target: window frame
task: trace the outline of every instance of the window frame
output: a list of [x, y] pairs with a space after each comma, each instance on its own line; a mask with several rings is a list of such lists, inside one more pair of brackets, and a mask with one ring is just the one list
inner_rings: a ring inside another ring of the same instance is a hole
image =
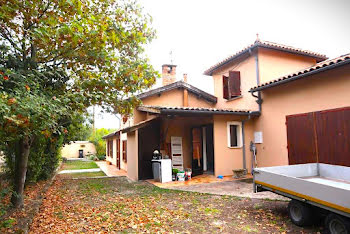
[[124, 163], [127, 163], [127, 140], [122, 140], [122, 158]]
[[[227, 123], [227, 144], [228, 148], [232, 148], [233, 149], [238, 148], [242, 148], [243, 146], [243, 135], [242, 126], [242, 122], [236, 121], [230, 121], [228, 122]], [[231, 125], [235, 125], [238, 126], [237, 129], [237, 146], [231, 146], [231, 140], [230, 127]]]
[[108, 141], [107, 139], [107, 154], [108, 154], [107, 156], [111, 158], [113, 158], [113, 139], [109, 139]]

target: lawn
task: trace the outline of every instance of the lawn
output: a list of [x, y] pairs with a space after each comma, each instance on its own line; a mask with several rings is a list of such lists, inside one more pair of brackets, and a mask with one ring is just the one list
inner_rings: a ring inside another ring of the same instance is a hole
[[63, 170], [71, 170], [84, 169], [88, 169], [99, 168], [97, 164], [93, 161], [86, 161], [74, 160], [71, 160], [64, 162], [62, 169]]
[[95, 177], [106, 176], [106, 174], [102, 171], [98, 171], [100, 172], [90, 172], [78, 173], [74, 173], [60, 174], [60, 177], [63, 179], [81, 178], [91, 177]]
[[161, 189], [145, 182], [129, 182], [124, 177], [113, 178], [65, 180], [59, 175], [47, 192], [44, 200], [31, 226], [30, 233], [67, 233], [71, 232], [79, 233], [137, 232], [192, 232], [196, 233], [203, 232], [211, 233], [222, 232], [237, 232], [274, 233], [278, 232], [307, 233], [315, 233], [321, 231], [316, 227], [305, 229], [293, 225], [289, 220], [286, 209], [288, 203], [280, 201], [272, 201], [252, 199], [243, 199], [231, 196], [222, 196], [171, 190]]

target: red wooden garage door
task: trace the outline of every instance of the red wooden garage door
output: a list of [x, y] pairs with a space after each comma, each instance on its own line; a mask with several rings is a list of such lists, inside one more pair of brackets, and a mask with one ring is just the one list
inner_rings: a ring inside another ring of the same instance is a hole
[[295, 164], [315, 162], [325, 163], [346, 166], [350, 166], [350, 107], [346, 108], [343, 108], [303, 114], [287, 116], [287, 128], [288, 150], [289, 164]]

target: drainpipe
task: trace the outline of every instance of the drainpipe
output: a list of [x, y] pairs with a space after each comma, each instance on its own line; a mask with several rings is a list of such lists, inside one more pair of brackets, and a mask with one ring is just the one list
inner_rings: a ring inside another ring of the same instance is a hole
[[[246, 167], [246, 157], [245, 142], [245, 138], [244, 125], [246, 121], [247, 120], [242, 120], [242, 144], [243, 150], [242, 148], [243, 156], [243, 168], [244, 170], [248, 169]], [[249, 117], [250, 119], [250, 116]]]
[[[259, 65], [258, 52], [258, 48], [257, 51], [255, 54], [255, 62], [256, 74], [256, 78], [257, 86], [261, 85], [260, 84], [260, 78]], [[261, 93], [262, 92], [258, 91], [258, 95], [254, 95], [253, 91], [252, 93], [251, 91], [251, 95], [256, 98], [258, 99], [256, 101], [259, 107], [259, 109], [258, 113], [261, 114], [262, 108], [262, 103], [263, 101], [261, 97]], [[252, 56], [252, 51], [250, 50], [249, 51], [249, 52]]]

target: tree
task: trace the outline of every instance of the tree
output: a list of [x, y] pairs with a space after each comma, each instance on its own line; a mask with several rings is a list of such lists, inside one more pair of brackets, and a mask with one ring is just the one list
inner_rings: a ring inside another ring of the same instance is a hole
[[158, 76], [144, 55], [144, 47], [154, 36], [154, 30], [148, 26], [151, 19], [142, 12], [142, 8], [135, 1], [129, 0], [120, 1], [106, 0], [72, 0], [68, 1], [60, 0], [0, 0], [0, 80], [1, 84], [0, 95], [0, 140], [5, 148], [15, 146], [15, 163], [14, 192], [12, 198], [13, 204], [17, 207], [23, 205], [23, 194], [28, 158], [32, 144], [36, 137], [41, 136], [49, 138], [53, 135], [61, 135], [67, 133], [67, 127], [72, 120], [72, 116], [84, 113], [89, 105], [100, 105], [108, 112], [128, 113], [137, 102], [136, 98], [127, 98], [137, 91], [150, 87]]
[[94, 134], [91, 134], [89, 138], [89, 141], [93, 142], [96, 148], [96, 155], [98, 156], [102, 156], [106, 155], [106, 144], [102, 137], [116, 131], [116, 129], [111, 129], [99, 128], [101, 129], [96, 129]]

